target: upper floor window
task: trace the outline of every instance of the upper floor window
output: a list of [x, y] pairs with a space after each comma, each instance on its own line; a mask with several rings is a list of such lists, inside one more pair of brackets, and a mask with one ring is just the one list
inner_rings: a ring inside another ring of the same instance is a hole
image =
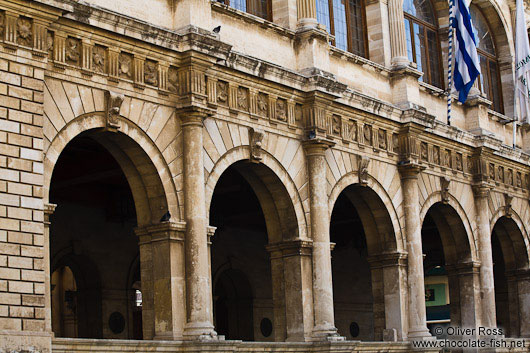
[[440, 47], [437, 32], [437, 22], [432, 5], [430, 0], [404, 0], [403, 7], [404, 11], [408, 58], [412, 62], [416, 63], [418, 70], [424, 73], [422, 81], [438, 87], [442, 87], [442, 69], [440, 57]]
[[316, 0], [317, 14], [317, 18], [318, 22], [326, 26], [330, 34], [334, 35], [335, 39], [333, 43], [337, 48], [348, 51], [360, 56], [367, 57], [368, 52], [366, 34], [366, 22], [364, 6], [364, 0]]
[[481, 75], [478, 81], [479, 87], [482, 93], [485, 94], [488, 100], [492, 101], [492, 109], [503, 114], [503, 109], [502, 94], [499, 69], [494, 42], [488, 23], [478, 7], [471, 5], [470, 10], [475, 37], [478, 41], [477, 50], [481, 67]]
[[237, 9], [257, 16], [267, 20], [272, 20], [272, 13], [269, 0], [218, 0], [219, 2], [224, 3], [232, 7]]

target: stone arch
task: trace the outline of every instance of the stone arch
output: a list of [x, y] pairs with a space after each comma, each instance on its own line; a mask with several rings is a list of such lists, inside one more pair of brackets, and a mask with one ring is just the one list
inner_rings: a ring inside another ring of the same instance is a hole
[[[399, 219], [397, 211], [394, 206], [391, 199], [381, 184], [372, 176], [368, 175], [366, 188], [371, 191], [366, 191], [364, 201], [372, 212], [378, 212], [381, 217], [381, 211], [385, 210], [389, 217], [393, 234], [389, 234], [388, 228], [386, 232], [383, 228], [378, 229], [381, 233], [386, 235], [386, 239], [382, 239], [384, 244], [389, 244], [392, 250], [401, 252], [405, 250], [405, 241], [403, 238], [402, 228]], [[340, 194], [347, 188], [352, 185], [359, 185], [359, 178], [357, 172], [351, 172], [341, 177], [333, 187], [328, 198], [328, 208], [330, 216], [333, 210], [333, 207]]]
[[[500, 225], [504, 235], [506, 235], [505, 242], [503, 242], [500, 238], [503, 251], [504, 254], [506, 250], [514, 250], [509, 252], [514, 254], [517, 253], [516, 260], [511, 269], [528, 268], [530, 261], [529, 243], [527, 230], [525, 224], [518, 213], [512, 209], [508, 215], [505, 208], [501, 207], [495, 211], [490, 222], [490, 229], [493, 231], [497, 225]], [[511, 241], [511, 245], [507, 243]]]
[[[442, 225], [443, 230], [450, 232], [457, 237], [451, 246], [450, 239], [442, 239], [444, 246], [444, 251], [447, 242], [448, 248], [452, 253], [448, 256], [456, 261], [461, 261], [469, 254], [467, 261], [478, 261], [478, 253], [477, 246], [470, 222], [466, 212], [459, 202], [453, 195], [449, 195], [447, 202], [443, 204], [441, 192], [438, 191], [431, 194], [422, 205], [420, 212], [420, 223], [423, 224], [428, 211], [433, 207], [437, 207], [441, 208], [441, 214], [443, 218], [434, 219], [436, 223]], [[457, 235], [464, 233], [464, 237]], [[460, 226], [457, 222], [460, 221]]]
[[106, 119], [103, 113], [91, 113], [81, 115], [67, 123], [54, 137], [44, 155], [44, 201], [48, 202], [53, 170], [61, 152], [71, 140], [82, 133], [95, 135], [92, 137], [107, 149], [117, 161], [126, 176], [134, 198], [138, 221], [138, 227], [158, 222], [162, 215], [169, 209], [173, 221], [182, 219], [175, 186], [168, 167], [160, 151], [150, 138], [135, 124], [124, 118], [120, 117], [118, 121], [120, 127], [117, 133], [95, 134], [106, 127]]
[[[250, 160], [250, 151], [248, 146], [240, 146], [231, 149], [217, 160], [206, 181], [206, 209], [208, 215], [215, 187], [220, 177], [227, 168], [237, 163], [237, 169], [254, 189], [259, 200], [262, 205], [265, 219], [276, 220], [271, 222], [267, 221], [267, 228], [271, 237], [270, 242], [281, 241], [280, 237], [274, 235], [281, 231], [284, 234], [292, 234], [296, 238], [307, 239], [307, 225], [300, 196], [294, 183], [282, 165], [270, 153], [263, 151], [261, 164], [250, 164], [238, 163]], [[288, 210], [290, 214], [284, 214], [280, 217], [273, 208]], [[293, 234], [292, 225], [293, 221], [297, 226], [297, 234]], [[286, 193], [290, 202], [286, 204], [287, 199], [280, 194]], [[276, 224], [281, 224], [283, 229], [277, 229]], [[275, 184], [272, 190], [268, 188]]]

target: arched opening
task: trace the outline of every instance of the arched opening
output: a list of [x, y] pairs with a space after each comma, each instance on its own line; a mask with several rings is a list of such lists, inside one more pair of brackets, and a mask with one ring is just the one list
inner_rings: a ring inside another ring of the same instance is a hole
[[528, 310], [524, 300], [528, 298], [528, 285], [530, 281], [528, 274], [528, 258], [526, 250], [526, 246], [521, 232], [517, 224], [513, 219], [503, 216], [495, 223], [492, 233], [492, 252], [494, 267], [494, 275], [495, 297], [497, 326], [503, 329], [506, 337], [517, 337], [528, 336], [528, 326], [525, 314]]
[[471, 260], [471, 252], [466, 229], [460, 217], [454, 208], [447, 204], [439, 202], [431, 206], [425, 216], [422, 227], [422, 247], [424, 259], [425, 291], [427, 322], [431, 334], [434, 327], [451, 325], [465, 327], [472, 327], [476, 322], [476, 314], [479, 309], [476, 305], [476, 300], [480, 294], [476, 291], [479, 285], [478, 269]]
[[[210, 224], [216, 227], [211, 246], [211, 262], [213, 289], [214, 321], [217, 332], [229, 339], [238, 339], [250, 341], [284, 341], [289, 334], [286, 321], [285, 307], [284, 268], [282, 256], [272, 256], [271, 246], [287, 239], [293, 239], [297, 233], [296, 217], [288, 194], [278, 177], [267, 166], [240, 161], [230, 166], [222, 173], [214, 189], [210, 209]], [[274, 323], [271, 330], [262, 328], [264, 322]], [[296, 283], [292, 282], [293, 292], [297, 290]]]
[[[141, 281], [138, 261], [132, 266], [139, 253], [138, 239], [134, 232], [135, 226], [149, 224], [152, 219], [165, 213], [167, 208], [156, 170], [143, 150], [133, 141], [125, 135], [95, 130], [89, 130], [72, 139], [61, 152], [54, 166], [49, 186], [49, 202], [58, 205], [51, 217], [50, 234], [50, 248], [52, 279], [52, 297], [54, 289], [59, 291], [52, 300], [52, 320], [56, 337], [142, 339], [141, 302], [135, 302], [137, 290], [141, 292]], [[76, 285], [67, 291], [57, 285], [73, 275]], [[75, 324], [65, 322], [64, 308], [69, 308], [75, 313]], [[158, 207], [157, 215], [152, 214], [153, 206]], [[68, 274], [67, 268], [71, 269], [72, 275]], [[62, 327], [71, 327], [66, 331]]]
[[400, 276], [396, 271], [393, 276], [389, 274], [398, 269], [397, 258], [383, 266], [383, 261], [389, 261], [388, 255], [396, 254], [396, 242], [390, 215], [382, 201], [372, 189], [355, 184], [349, 186], [340, 193], [333, 208], [330, 225], [330, 240], [335, 244], [332, 253], [332, 268], [335, 324], [340, 335], [349, 339], [373, 341], [383, 339], [383, 331], [387, 328], [394, 328], [385, 315], [385, 308], [396, 303], [385, 302], [385, 296], [399, 298]]

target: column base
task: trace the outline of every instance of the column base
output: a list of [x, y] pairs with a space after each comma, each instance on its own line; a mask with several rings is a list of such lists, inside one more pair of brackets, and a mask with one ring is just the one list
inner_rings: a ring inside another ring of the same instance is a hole
[[406, 57], [393, 57], [391, 61], [391, 69], [394, 70], [401, 70], [407, 68], [410, 64], [410, 62], [408, 58]]
[[195, 322], [186, 324], [184, 331], [183, 338], [184, 340], [193, 341], [215, 341], [224, 340], [224, 336], [218, 336], [212, 324], [208, 322]]
[[421, 340], [436, 339], [434, 338], [426, 327], [422, 327], [424, 328], [414, 328], [410, 330], [409, 331], [407, 337], [408, 340]]
[[318, 25], [318, 23], [316, 19], [312, 18], [303, 18], [299, 20], [298, 19], [297, 25], [296, 27], [298, 31], [301, 31], [313, 28], [316, 28]]
[[337, 329], [335, 327], [326, 325], [327, 326], [318, 326], [314, 328], [310, 341], [334, 341], [332, 342], [341, 341], [345, 341], [345, 337], [341, 336], [337, 333]]
[[152, 340], [167, 341], [180, 340], [183, 338], [178, 336], [177, 336], [172, 332], [162, 332], [160, 333], [156, 333]]

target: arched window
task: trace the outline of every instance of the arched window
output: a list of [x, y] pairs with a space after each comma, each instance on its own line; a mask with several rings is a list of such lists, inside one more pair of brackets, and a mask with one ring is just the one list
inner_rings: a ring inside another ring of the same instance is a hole
[[224, 3], [234, 8], [257, 16], [267, 20], [272, 20], [272, 13], [270, 4], [270, 0], [218, 0], [219, 2]]
[[360, 56], [367, 57], [368, 55], [366, 32], [366, 22], [364, 4], [364, 0], [316, 0], [317, 12], [317, 19], [320, 24], [325, 25], [330, 34], [334, 35], [335, 39], [333, 43], [337, 48], [348, 51]]
[[482, 93], [485, 94], [488, 100], [492, 101], [492, 109], [503, 114], [503, 107], [499, 69], [494, 42], [489, 26], [484, 16], [478, 7], [471, 5], [470, 10], [475, 36], [478, 41], [477, 51], [480, 60], [481, 70], [481, 75], [479, 79], [479, 87]]
[[416, 63], [418, 70], [424, 73], [422, 81], [438, 87], [442, 87], [442, 68], [440, 58], [440, 49], [437, 32], [437, 22], [432, 5], [430, 0], [404, 0], [403, 7], [404, 11], [408, 58], [412, 62]]

